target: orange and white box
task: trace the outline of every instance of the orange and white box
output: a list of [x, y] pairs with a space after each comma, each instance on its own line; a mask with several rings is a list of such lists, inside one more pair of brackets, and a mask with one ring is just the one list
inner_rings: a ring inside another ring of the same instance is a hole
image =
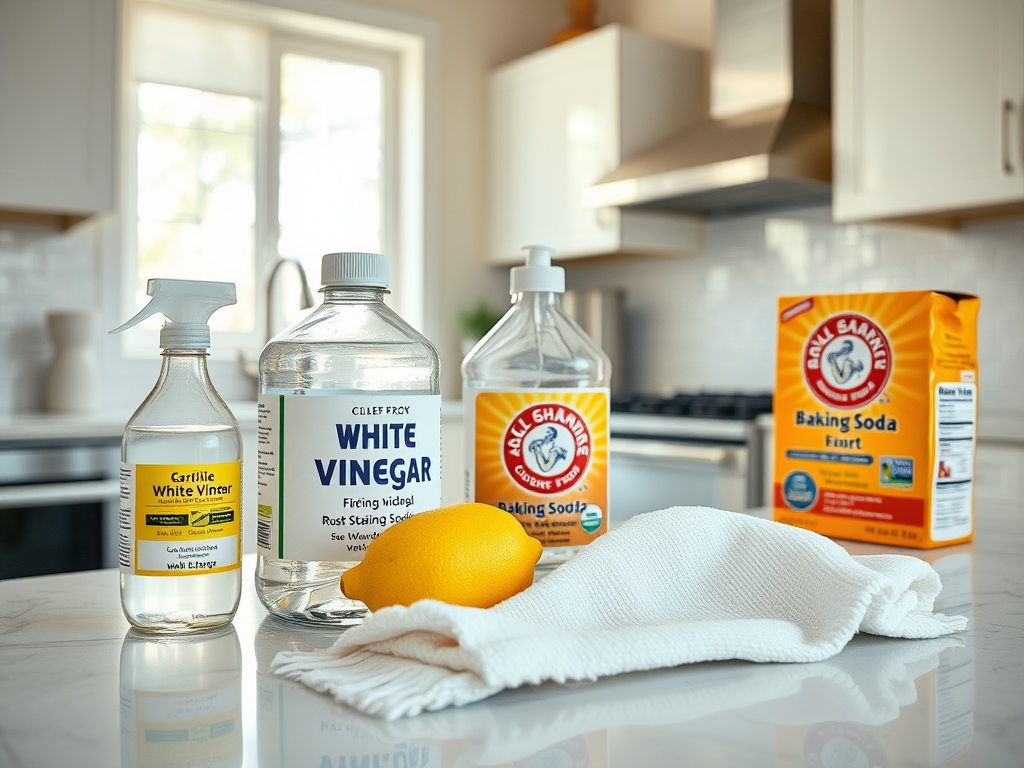
[[973, 494], [978, 397], [977, 322], [980, 300], [973, 295], [932, 291], [780, 297], [775, 398], [774, 519], [834, 537], [929, 549], [971, 540], [974, 531]]
[[471, 403], [467, 422], [468, 456], [473, 466], [467, 469], [467, 500], [495, 505], [516, 517], [528, 533], [550, 549], [575, 548], [589, 543], [608, 530], [608, 443], [609, 393], [606, 388], [553, 390], [468, 390], [463, 394]]

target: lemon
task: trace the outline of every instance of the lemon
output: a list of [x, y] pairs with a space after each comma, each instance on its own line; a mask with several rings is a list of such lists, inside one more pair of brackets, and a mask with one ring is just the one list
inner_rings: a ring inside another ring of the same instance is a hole
[[347, 597], [363, 601], [372, 612], [390, 605], [409, 605], [421, 599], [431, 599], [457, 605], [488, 608], [531, 586], [535, 566], [543, 550], [541, 543], [528, 535], [512, 515], [493, 506], [477, 503], [463, 503], [417, 514], [385, 530], [368, 545], [363, 562], [342, 574], [340, 587]]

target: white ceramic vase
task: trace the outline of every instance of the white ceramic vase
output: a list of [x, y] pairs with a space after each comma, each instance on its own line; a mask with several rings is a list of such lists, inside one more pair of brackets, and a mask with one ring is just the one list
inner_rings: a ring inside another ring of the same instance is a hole
[[89, 413], [99, 409], [99, 378], [95, 344], [100, 314], [95, 310], [49, 312], [46, 317], [48, 331], [55, 349], [55, 355], [47, 370], [45, 394], [45, 406], [48, 411], [80, 413]]

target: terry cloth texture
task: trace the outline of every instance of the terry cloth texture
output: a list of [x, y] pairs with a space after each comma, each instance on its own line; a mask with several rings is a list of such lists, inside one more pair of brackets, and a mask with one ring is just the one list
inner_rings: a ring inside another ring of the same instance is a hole
[[700, 507], [675, 507], [636, 517], [602, 537], [536, 585], [486, 611], [426, 600], [408, 606], [380, 609], [322, 653], [280, 653], [272, 663], [275, 673], [301, 682], [364, 713], [389, 720], [477, 701], [504, 689], [546, 681], [565, 682], [712, 660], [740, 659], [758, 662], [817, 662], [837, 654], [858, 631], [896, 638], [933, 638], [965, 629], [968, 620], [931, 612], [942, 583], [930, 565], [915, 557], [899, 555], [850, 556], [842, 547], [813, 532], [741, 514]]

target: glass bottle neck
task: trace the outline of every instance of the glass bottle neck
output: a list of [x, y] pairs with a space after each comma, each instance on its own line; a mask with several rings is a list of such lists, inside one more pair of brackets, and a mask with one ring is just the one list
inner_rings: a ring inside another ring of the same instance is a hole
[[531, 307], [539, 308], [546, 307], [561, 307], [561, 294], [552, 292], [520, 292], [513, 295], [512, 303], [516, 306]]
[[158, 388], [163, 386], [212, 388], [207, 366], [208, 351], [204, 349], [164, 349], [162, 354], [163, 361], [160, 375], [157, 384]]
[[380, 287], [333, 286], [323, 288], [322, 292], [324, 297], [323, 304], [358, 303], [364, 303], [383, 302], [388, 290]]

